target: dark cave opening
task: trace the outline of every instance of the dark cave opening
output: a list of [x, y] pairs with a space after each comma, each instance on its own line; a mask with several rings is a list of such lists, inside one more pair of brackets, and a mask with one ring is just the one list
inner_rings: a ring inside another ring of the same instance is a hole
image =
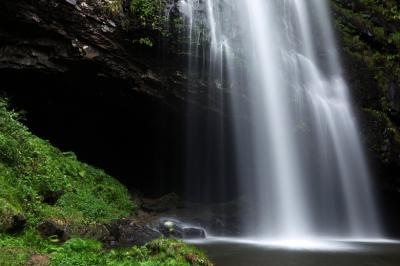
[[182, 194], [182, 189], [180, 185], [182, 175], [179, 163], [183, 160], [182, 146], [181, 141], [184, 137], [182, 118], [177, 115], [173, 109], [147, 96], [128, 89], [126, 84], [122, 84], [117, 81], [95, 76], [91, 76], [84, 72], [62, 75], [44, 75], [39, 72], [27, 71], [23, 73], [10, 71], [6, 74], [3, 70], [2, 76], [7, 77], [2, 89], [10, 100], [13, 107], [26, 112], [26, 123], [33, 133], [49, 141], [54, 145], [64, 151], [74, 151], [80, 160], [94, 165], [117, 177], [129, 187], [134, 187], [150, 196], [157, 196], [172, 190]]
[[[131, 190], [141, 192], [147, 197], [158, 197], [168, 193], [174, 192], [189, 200], [200, 201], [227, 201], [236, 197], [234, 146], [230, 144], [232, 140], [229, 129], [223, 130], [224, 136], [216, 128], [220, 127], [220, 115], [192, 108], [188, 118], [185, 104], [179, 102], [175, 105], [169, 104], [160, 99], [136, 91], [127, 84], [118, 80], [102, 77], [79, 68], [73, 73], [44, 73], [39, 71], [1, 70], [0, 75], [4, 77], [1, 90], [10, 100], [12, 108], [25, 113], [25, 123], [33, 133], [44, 139], [48, 140], [63, 151], [73, 151], [81, 161], [91, 164], [104, 170], [117, 178]], [[197, 121], [195, 127], [196, 136], [193, 140], [189, 151], [187, 145], [186, 126], [191, 119]], [[195, 167], [188, 173], [187, 160], [193, 160]], [[224, 159], [224, 169], [219, 169], [220, 161]], [[187, 153], [194, 151], [195, 155], [187, 159]], [[185, 179], [188, 174], [193, 175], [190, 182]], [[198, 192], [194, 193], [187, 187], [195, 187]], [[210, 139], [214, 139], [212, 146], [206, 146]], [[220, 191], [227, 191], [222, 195]]]
[[[3, 81], [1, 90], [10, 100], [13, 108], [20, 111], [25, 111], [25, 123], [33, 133], [44, 139], [48, 140], [63, 151], [74, 151], [80, 160], [101, 168], [118, 179], [133, 191], [140, 191], [145, 197], [159, 197], [173, 191], [188, 200], [214, 202], [224, 202], [238, 198], [235, 153], [233, 142], [233, 124], [229, 118], [225, 118], [225, 128], [221, 129], [221, 116], [209, 111], [192, 109], [188, 112], [187, 106], [182, 102], [175, 105], [165, 102], [161, 99], [138, 92], [122, 81], [103, 77], [80, 69], [72, 73], [44, 73], [40, 71], [0, 70]], [[376, 185], [379, 186], [382, 218], [390, 235], [398, 236], [400, 233], [397, 225], [400, 220], [398, 213], [398, 193], [390, 189], [385, 190], [386, 182], [379, 179]], [[396, 176], [396, 168], [381, 168], [376, 164], [377, 176]], [[196, 121], [191, 127], [196, 136], [188, 146], [187, 128], [189, 121]], [[189, 159], [192, 163], [190, 174], [187, 170]], [[190, 175], [190, 182], [185, 178]], [[189, 152], [194, 154], [188, 158]], [[224, 164], [223, 169], [217, 167]]]

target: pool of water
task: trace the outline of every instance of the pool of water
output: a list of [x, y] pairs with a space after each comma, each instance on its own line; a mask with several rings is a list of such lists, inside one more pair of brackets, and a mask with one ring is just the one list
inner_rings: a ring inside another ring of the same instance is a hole
[[199, 241], [191, 242], [205, 251], [206, 253], [217, 266], [400, 266], [400, 242], [383, 240], [376, 241], [364, 240], [355, 240], [347, 241], [341, 240], [319, 241], [298, 241], [294, 240], [266, 241], [261, 242], [248, 240], [227, 239], [217, 238], [212, 238], [205, 241]]

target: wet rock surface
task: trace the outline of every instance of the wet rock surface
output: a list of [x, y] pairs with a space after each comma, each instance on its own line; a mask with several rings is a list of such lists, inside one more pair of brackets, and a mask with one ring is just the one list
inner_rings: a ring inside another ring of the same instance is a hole
[[[107, 229], [108, 234], [101, 239], [97, 238], [110, 247], [123, 247], [137, 245], [143, 245], [152, 240], [162, 237], [180, 239], [204, 239], [210, 234], [221, 236], [240, 236], [243, 232], [241, 231], [239, 207], [244, 207], [243, 201], [217, 204], [212, 205], [208, 204], [201, 204], [185, 202], [175, 194], [168, 194], [154, 199], [138, 198], [134, 200], [141, 203], [141, 207], [134, 216], [113, 221], [105, 226]], [[152, 207], [149, 211], [148, 205], [150, 201]], [[166, 199], [171, 199], [171, 201], [166, 201]]]
[[381, 202], [382, 218], [388, 226], [388, 233], [400, 236], [400, 231], [398, 225], [400, 221], [399, 209], [400, 191], [400, 180], [399, 176], [400, 162], [400, 114], [399, 110], [400, 80], [400, 65], [398, 57], [400, 53], [400, 42], [392, 37], [397, 36], [400, 29], [400, 24], [398, 18], [399, 8], [399, 1], [370, 2], [366, 1], [332, 0], [331, 5], [336, 25], [338, 40], [340, 45], [343, 62], [344, 73], [348, 82], [356, 107], [362, 109], [358, 112], [360, 119], [360, 135], [365, 145], [365, 150], [368, 156], [370, 169], [373, 173], [375, 186]]
[[110, 232], [110, 236], [106, 243], [111, 246], [122, 246], [143, 245], [148, 242], [155, 239], [161, 237], [161, 234], [147, 225], [139, 222], [137, 219], [131, 218], [133, 219], [127, 218], [125, 219], [117, 220], [108, 225], [107, 226]]
[[181, 239], [201, 239], [206, 238], [206, 231], [202, 228], [193, 226], [174, 219], [163, 218], [159, 220], [159, 223], [157, 227], [158, 231], [162, 233], [165, 237], [171, 237]]
[[[393, 7], [393, 13], [396, 9], [394, 1], [389, 1], [385, 3], [368, 3], [361, 1], [333, 0], [332, 5], [332, 11], [337, 24], [337, 30], [342, 55], [344, 71], [357, 106], [362, 108], [360, 113], [362, 136], [365, 141], [366, 146], [378, 175], [383, 178], [391, 179], [394, 175], [393, 168], [400, 168], [400, 163], [396, 146], [399, 146], [399, 122], [400, 66], [398, 59], [392, 55], [400, 53], [400, 43], [390, 38], [400, 30], [400, 22], [383, 9]], [[376, 137], [379, 133], [381, 137], [380, 139]]]
[[[164, 208], [165, 204], [161, 199], [170, 196], [164, 196], [157, 199], [142, 199], [142, 208], [138, 213], [138, 219], [161, 232], [165, 236], [179, 238], [203, 238], [208, 235], [229, 236], [239, 236], [244, 233], [240, 223], [245, 215], [251, 210], [249, 203], [244, 197], [237, 200], [224, 203], [205, 204], [189, 202], [176, 198], [174, 202], [179, 202], [176, 205], [172, 204], [168, 208]], [[155, 205], [160, 203], [159, 207], [153, 206], [152, 211], [148, 211], [147, 207], [144, 207], [149, 200]], [[158, 210], [156, 213], [154, 210]]]

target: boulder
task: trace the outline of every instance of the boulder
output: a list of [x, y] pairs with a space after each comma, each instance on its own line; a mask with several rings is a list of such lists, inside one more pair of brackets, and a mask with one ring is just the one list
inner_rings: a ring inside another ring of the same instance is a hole
[[26, 224], [26, 219], [22, 212], [20, 211], [14, 206], [7, 201], [7, 200], [0, 198], [0, 232], [15, 233], [17, 233], [23, 230]]
[[177, 220], [171, 219], [160, 219], [157, 230], [166, 237], [169, 237], [181, 239], [202, 239], [206, 238], [206, 231], [202, 228], [190, 225]]
[[128, 218], [124, 218], [112, 222], [107, 226], [110, 233], [110, 237], [106, 242], [111, 246], [122, 246], [143, 245], [150, 241], [161, 237], [160, 233], [146, 225], [144, 225], [133, 219]]
[[57, 236], [59, 239], [66, 240], [70, 237], [67, 231], [67, 224], [62, 221], [58, 219], [52, 218], [48, 218], [42, 222], [38, 225], [37, 229], [43, 237], [50, 237]]
[[110, 237], [110, 233], [108, 229], [105, 225], [97, 223], [90, 223], [92, 224], [82, 225], [71, 225], [66, 228], [67, 235], [72, 236], [79, 236], [85, 238], [93, 239], [99, 241], [105, 242]]

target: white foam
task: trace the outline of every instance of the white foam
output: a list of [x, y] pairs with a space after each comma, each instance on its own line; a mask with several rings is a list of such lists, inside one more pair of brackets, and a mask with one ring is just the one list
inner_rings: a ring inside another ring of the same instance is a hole
[[189, 240], [188, 243], [195, 244], [243, 244], [252, 246], [263, 247], [270, 249], [273, 248], [293, 250], [325, 251], [335, 251], [350, 252], [368, 250], [368, 244], [400, 244], [400, 241], [389, 239], [351, 239], [347, 238], [339, 239], [318, 239], [314, 238], [304, 239], [263, 239], [241, 238], [219, 237], [208, 237], [205, 239]]

